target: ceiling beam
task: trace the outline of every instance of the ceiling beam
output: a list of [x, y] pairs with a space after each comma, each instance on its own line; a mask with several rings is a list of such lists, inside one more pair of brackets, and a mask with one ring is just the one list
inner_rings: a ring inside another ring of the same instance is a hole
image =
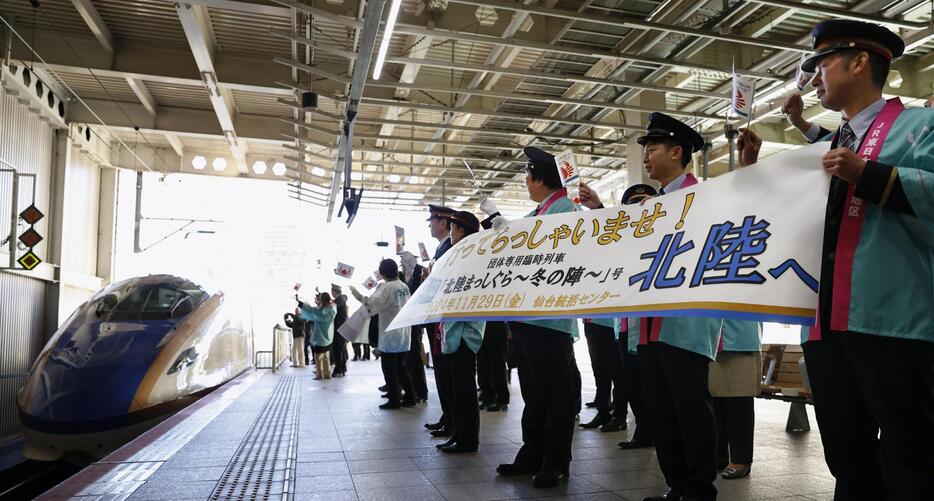
[[94, 36], [105, 50], [113, 54], [114, 50], [111, 33], [106, 24], [91, 1], [92, 0], [70, 0]]
[[216, 49], [216, 44], [214, 40], [208, 12], [206, 7], [187, 3], [177, 3], [176, 10], [197, 65], [209, 95], [211, 103], [229, 146], [232, 155], [241, 173], [248, 173], [245, 144], [238, 140], [234, 125], [233, 114], [235, 106], [231, 101], [230, 93], [223, 91], [217, 86], [218, 80], [214, 65], [214, 53]]
[[597, 24], [617, 27], [622, 26], [638, 29], [647, 29], [656, 30], [666, 33], [675, 33], [721, 41], [781, 50], [790, 50], [802, 52], [811, 52], [810, 47], [770, 39], [746, 37], [690, 28], [674, 24], [665, 24], [632, 17], [602, 14], [591, 14], [556, 8], [549, 8], [497, 0], [449, 0], [450, 2], [470, 5], [491, 7], [502, 10], [528, 12], [544, 16], [553, 17], [592, 24]]
[[155, 116], [156, 112], [156, 104], [153, 97], [142, 80], [127, 77], [126, 81], [134, 93], [149, 113]]
[[179, 157], [184, 157], [184, 147], [181, 141], [177, 135], [169, 132], [163, 132], [164, 136], [171, 146], [172, 148]]
[[774, 7], [816, 14], [822, 17], [853, 20], [867, 22], [875, 24], [884, 24], [895, 27], [911, 30], [915, 30], [927, 28], [930, 24], [922, 22], [917, 22], [894, 18], [890, 19], [881, 17], [874, 14], [864, 14], [847, 9], [842, 9], [786, 0], [745, 0], [748, 2]]

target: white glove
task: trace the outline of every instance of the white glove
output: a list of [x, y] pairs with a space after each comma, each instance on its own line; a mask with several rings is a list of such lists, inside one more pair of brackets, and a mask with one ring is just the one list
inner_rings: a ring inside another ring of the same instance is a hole
[[482, 212], [488, 216], [491, 216], [495, 214], [499, 211], [495, 203], [484, 195], [480, 197], [480, 208]]
[[498, 232], [503, 230], [508, 224], [508, 220], [501, 215], [499, 215], [492, 219], [491, 223], [494, 230]]

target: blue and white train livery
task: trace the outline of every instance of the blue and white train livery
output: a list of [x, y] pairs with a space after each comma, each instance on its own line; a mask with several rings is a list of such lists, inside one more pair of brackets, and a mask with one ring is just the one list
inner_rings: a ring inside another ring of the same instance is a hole
[[209, 294], [191, 281], [168, 275], [153, 275], [126, 280], [110, 285], [78, 308], [50, 339], [38, 357], [17, 400], [25, 438], [24, 455], [32, 459], [54, 460], [76, 454], [100, 458], [206, 393], [232, 379], [250, 367], [252, 348], [247, 309], [233, 307], [222, 292]]

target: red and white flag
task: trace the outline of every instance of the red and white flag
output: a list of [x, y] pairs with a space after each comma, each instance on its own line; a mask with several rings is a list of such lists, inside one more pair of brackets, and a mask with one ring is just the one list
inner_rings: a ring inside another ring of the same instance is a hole
[[334, 271], [338, 275], [345, 278], [351, 278], [353, 274], [354, 267], [344, 263], [338, 262], [338, 263]]
[[802, 65], [806, 58], [806, 54], [802, 53], [801, 59], [798, 66], [796, 76], [796, 86], [799, 91], [804, 91], [808, 85], [814, 77], [815, 73], [806, 72], [802, 69]]
[[397, 226], [395, 226], [396, 250], [397, 255], [401, 254], [404, 250], [405, 245], [404, 228]]
[[756, 83], [754, 78], [741, 76], [733, 72], [733, 79], [732, 108], [735, 114], [743, 118], [748, 118], [752, 115]]
[[579, 183], [580, 179], [580, 176], [573, 151], [569, 149], [561, 152], [555, 156], [555, 161], [562, 184], [565, 187], [575, 182]]
[[376, 287], [377, 287], [378, 283], [371, 277], [366, 277], [368, 278], [364, 281], [363, 285], [367, 290], [371, 290]]
[[427, 261], [431, 259], [429, 255], [426, 247], [424, 243], [420, 242], [418, 243], [420, 254], [420, 256], [423, 261]]

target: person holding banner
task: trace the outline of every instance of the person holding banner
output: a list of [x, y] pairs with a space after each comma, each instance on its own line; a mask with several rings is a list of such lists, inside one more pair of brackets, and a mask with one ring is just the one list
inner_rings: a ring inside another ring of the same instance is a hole
[[[669, 488], [663, 496], [649, 497], [645, 501], [698, 500], [714, 500], [717, 493], [714, 483], [716, 476], [716, 427], [708, 381], [709, 362], [714, 359], [718, 343], [720, 320], [695, 317], [649, 317], [641, 319], [638, 352], [641, 379], [644, 385], [647, 414], [651, 422], [657, 458]], [[697, 178], [685, 171], [693, 152], [702, 150], [704, 143], [703, 137], [686, 124], [663, 113], [650, 113], [647, 133], [636, 141], [644, 147], [643, 162], [649, 177], [661, 185], [660, 195], [697, 184]]]
[[[422, 357], [423, 353], [423, 347], [422, 342], [424, 329], [423, 325], [412, 326], [410, 349], [406, 356], [406, 368], [413, 382], [416, 393], [416, 401], [421, 402], [427, 402], [428, 392], [425, 368]], [[418, 289], [422, 282], [422, 267], [417, 262], [416, 256], [408, 251], [404, 251], [400, 254], [403, 273], [408, 277], [407, 285], [412, 295]]]
[[[934, 282], [930, 279], [934, 263], [934, 152], [934, 110], [923, 108], [905, 109], [898, 99], [886, 100], [881, 96], [892, 60], [904, 53], [904, 40], [881, 25], [845, 20], [830, 20], [814, 26], [814, 52], [801, 67], [806, 71], [817, 70], [812, 83], [823, 107], [842, 113], [842, 123], [831, 139], [831, 150], [822, 158], [822, 168], [832, 177], [826, 210], [817, 321], [803, 344], [806, 364], [827, 464], [836, 479], [835, 499], [929, 499], [934, 489], [934, 345]], [[750, 130], [739, 145], [754, 162], [758, 137]]]
[[[620, 328], [616, 335], [617, 349], [619, 355], [622, 374], [619, 384], [615, 384], [613, 398], [615, 407], [614, 412], [621, 416], [624, 424], [626, 420], [626, 411], [627, 403], [632, 409], [636, 426], [631, 440], [618, 442], [618, 446], [623, 449], [647, 448], [653, 446], [649, 423], [646, 417], [642, 386], [637, 355], [637, 349], [639, 341], [639, 320], [622, 318]], [[623, 205], [638, 204], [649, 198], [657, 195], [655, 188], [646, 184], [637, 184], [626, 189], [621, 199]], [[605, 208], [597, 193], [585, 183], [581, 183], [580, 193], [581, 203], [591, 209]]]
[[[482, 343], [485, 321], [446, 321], [441, 323], [442, 341], [442, 350], [448, 372], [449, 394], [451, 398], [453, 419], [453, 437], [446, 443], [438, 447], [442, 452], [451, 453], [476, 452], [479, 444], [479, 412], [476, 381], [476, 354]], [[451, 216], [451, 241], [453, 246], [467, 236], [478, 232], [480, 227], [478, 218], [470, 212], [460, 211]]]
[[[480, 389], [480, 408], [490, 412], [507, 411], [510, 400], [510, 395], [508, 386], [507, 355], [509, 339], [508, 323], [501, 321], [487, 321], [485, 326], [482, 344], [477, 354], [477, 363], [478, 385]], [[494, 206], [487, 218], [480, 222], [482, 229], [491, 229], [495, 218], [500, 217], [500, 213]], [[481, 209], [485, 203], [481, 200]]]
[[[383, 259], [379, 266], [379, 273], [384, 282], [378, 286], [372, 296], [364, 297], [353, 285], [349, 288], [356, 299], [361, 302], [371, 315], [378, 315], [379, 333], [378, 345], [383, 371], [387, 381], [388, 402], [379, 406], [381, 410], [416, 406], [413, 382], [404, 369], [405, 355], [410, 349], [410, 326], [392, 330], [386, 329], [410, 297], [407, 285], [400, 280], [398, 266], [393, 259]], [[405, 400], [401, 398], [404, 391]]]
[[[568, 480], [571, 457], [571, 445], [576, 416], [580, 409], [581, 379], [573, 353], [573, 340], [579, 336], [576, 318], [555, 320], [535, 320], [523, 322], [510, 322], [510, 328], [517, 351], [520, 387], [525, 405], [522, 417], [522, 432], [523, 444], [513, 462], [499, 465], [496, 471], [502, 476], [533, 475], [533, 486], [540, 488], [553, 487]], [[554, 156], [537, 148], [525, 147], [524, 152], [528, 160], [525, 180], [530, 199], [540, 205], [526, 217], [536, 217], [551, 214], [576, 211], [577, 207], [567, 198], [567, 190], [562, 186]]]
[[[441, 341], [439, 324], [432, 323], [424, 326], [429, 335], [431, 357], [435, 375], [436, 385], [436, 390], [443, 415], [435, 423], [425, 423], [425, 428], [429, 430], [434, 437], [452, 437], [452, 418], [451, 403], [448, 394], [449, 383], [446, 378], [447, 374], [441, 349]], [[429, 204], [430, 217], [428, 219], [431, 236], [439, 241], [432, 263], [440, 259], [451, 246], [450, 233], [451, 228], [450, 217], [454, 214], [454, 210], [444, 206]], [[426, 279], [430, 271], [430, 267], [423, 269], [422, 280]]]

